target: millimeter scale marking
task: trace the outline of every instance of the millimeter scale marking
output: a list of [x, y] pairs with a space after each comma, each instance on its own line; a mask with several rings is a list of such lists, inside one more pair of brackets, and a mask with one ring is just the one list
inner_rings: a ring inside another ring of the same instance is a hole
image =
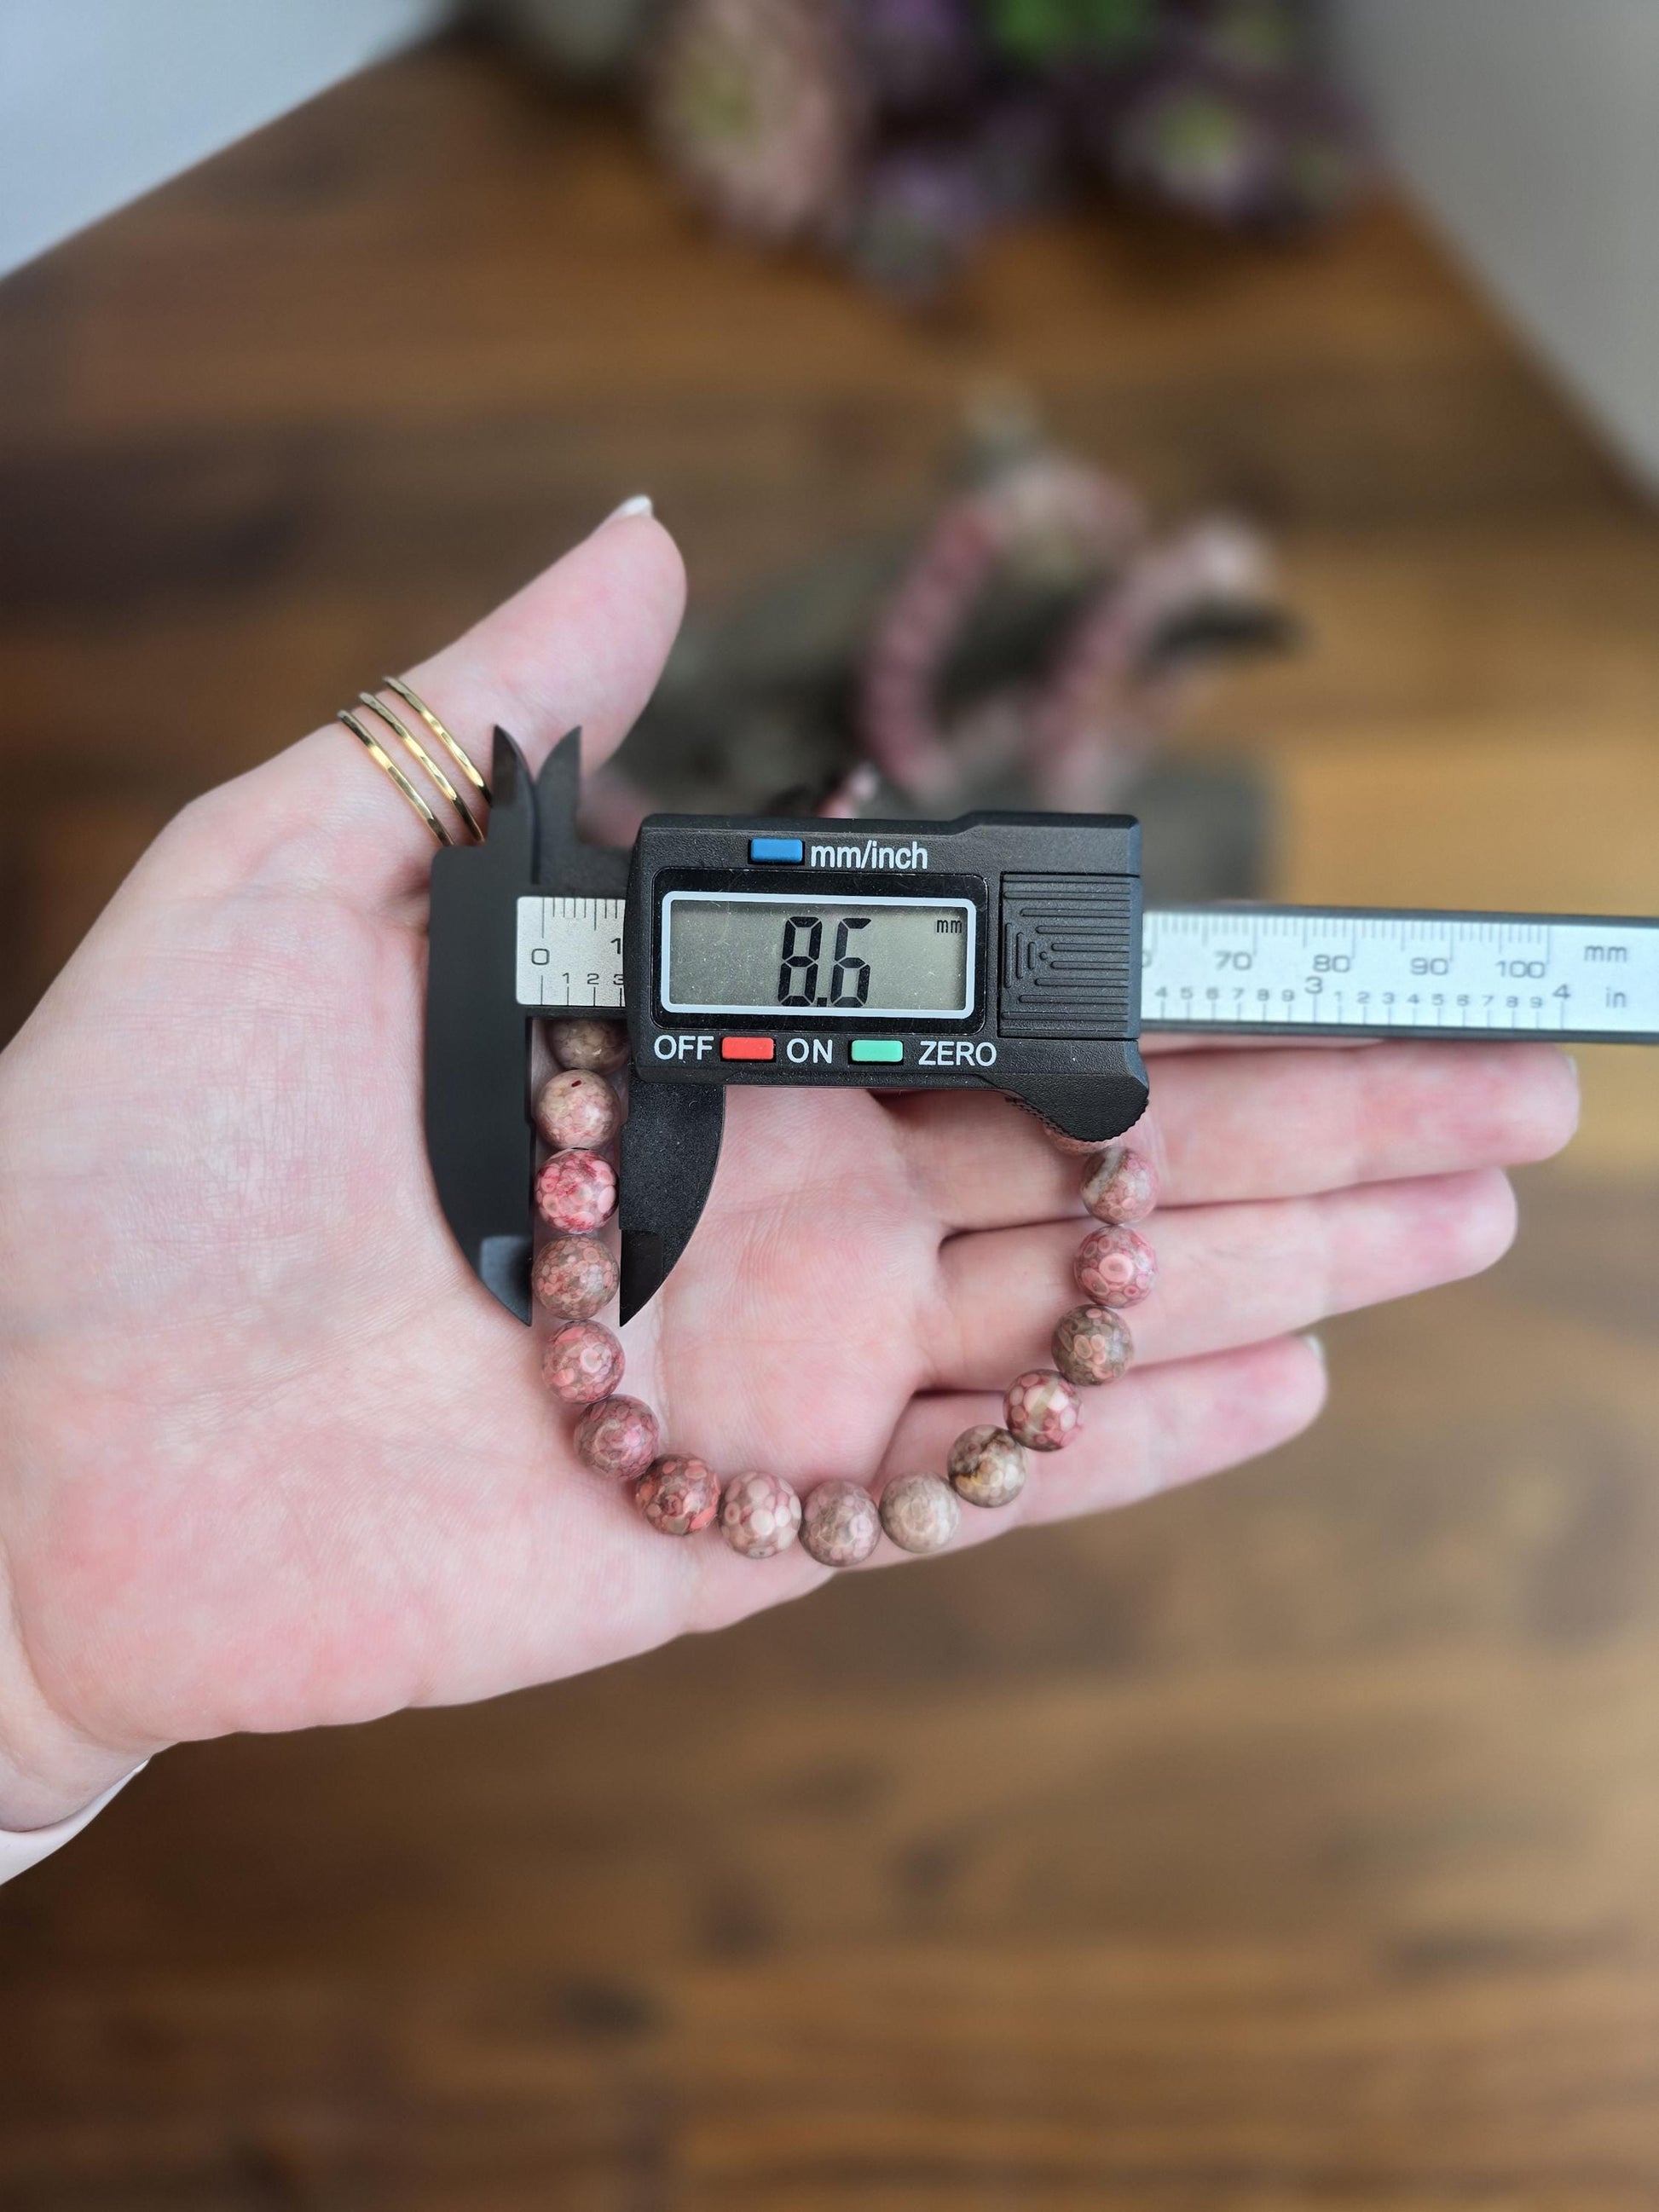
[[542, 895], [520, 896], [517, 902], [516, 972], [518, 1000], [524, 1007], [581, 1007], [619, 1012], [623, 1005], [622, 950], [626, 902], [619, 897]]
[[[1219, 905], [1148, 908], [1142, 926], [1141, 1030], [1237, 1034], [1435, 1036], [1659, 1043], [1659, 921], [1643, 918]], [[622, 951], [626, 903], [622, 898], [535, 895], [517, 901], [517, 1000], [526, 1009], [576, 1007], [619, 1012], [624, 1006]]]
[[1659, 921], [1620, 917], [1242, 906], [1148, 908], [1143, 921], [1141, 1030], [1318, 1035], [1549, 1038], [1567, 1042], [1659, 1042]]

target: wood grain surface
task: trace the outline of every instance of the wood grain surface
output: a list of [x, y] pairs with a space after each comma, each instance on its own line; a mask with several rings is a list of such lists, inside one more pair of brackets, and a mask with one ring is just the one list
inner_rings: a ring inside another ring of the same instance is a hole
[[[1488, 1279], [1332, 1327], [1333, 1407], [1312, 1436], [1218, 1485], [896, 1576], [855, 1577], [782, 1617], [495, 1705], [167, 1754], [74, 1847], [0, 1897], [0, 2205], [22, 2212], [1638, 2212], [1659, 2198], [1659, 1097], [1635, 1054], [1595, 1079], [1578, 1164], [1527, 1176], [1522, 1243]], [[481, 49], [442, 46], [331, 94], [0, 286], [0, 1024], [20, 1019], [154, 828], [187, 796], [320, 720], [370, 676], [427, 651], [635, 490], [653, 493], [705, 603], [845, 536], [921, 514], [975, 394], [1018, 383], [1064, 436], [1134, 477], [1168, 515], [1232, 505], [1273, 530], [1310, 637], [1301, 656], [1228, 681], [1194, 717], [1192, 747], [1248, 752], [1275, 779], [1286, 896], [1659, 907], [1659, 532], [1462, 278], [1399, 207], [1380, 204], [1332, 240], [1271, 252], [1101, 213], [999, 240], [947, 314], [903, 319], [809, 263], [770, 262], [702, 233], [605, 117], [553, 100]]]

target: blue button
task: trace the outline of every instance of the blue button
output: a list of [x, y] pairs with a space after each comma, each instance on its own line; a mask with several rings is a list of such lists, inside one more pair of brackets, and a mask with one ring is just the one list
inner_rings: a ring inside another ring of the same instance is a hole
[[774, 836], [752, 836], [749, 844], [750, 862], [800, 863], [804, 860], [804, 845], [801, 838]]

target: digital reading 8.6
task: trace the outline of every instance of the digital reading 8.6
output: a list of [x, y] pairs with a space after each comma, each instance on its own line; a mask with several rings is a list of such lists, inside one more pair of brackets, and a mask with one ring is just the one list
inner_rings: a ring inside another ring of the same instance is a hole
[[970, 900], [823, 899], [775, 894], [673, 891], [663, 900], [662, 1005], [669, 1012], [752, 1015], [795, 1012], [834, 1016], [899, 1016], [958, 1019], [972, 1012], [976, 915]]

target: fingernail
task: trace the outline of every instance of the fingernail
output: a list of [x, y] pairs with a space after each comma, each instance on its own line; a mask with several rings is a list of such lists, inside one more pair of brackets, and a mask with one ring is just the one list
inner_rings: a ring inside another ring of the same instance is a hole
[[1328, 1356], [1322, 1338], [1316, 1332], [1308, 1331], [1301, 1334], [1301, 1340], [1313, 1351], [1322, 1368], [1328, 1368]]
[[624, 501], [606, 515], [599, 527], [602, 528], [618, 520], [637, 517], [652, 517], [654, 512], [652, 498], [647, 495], [635, 495]]

